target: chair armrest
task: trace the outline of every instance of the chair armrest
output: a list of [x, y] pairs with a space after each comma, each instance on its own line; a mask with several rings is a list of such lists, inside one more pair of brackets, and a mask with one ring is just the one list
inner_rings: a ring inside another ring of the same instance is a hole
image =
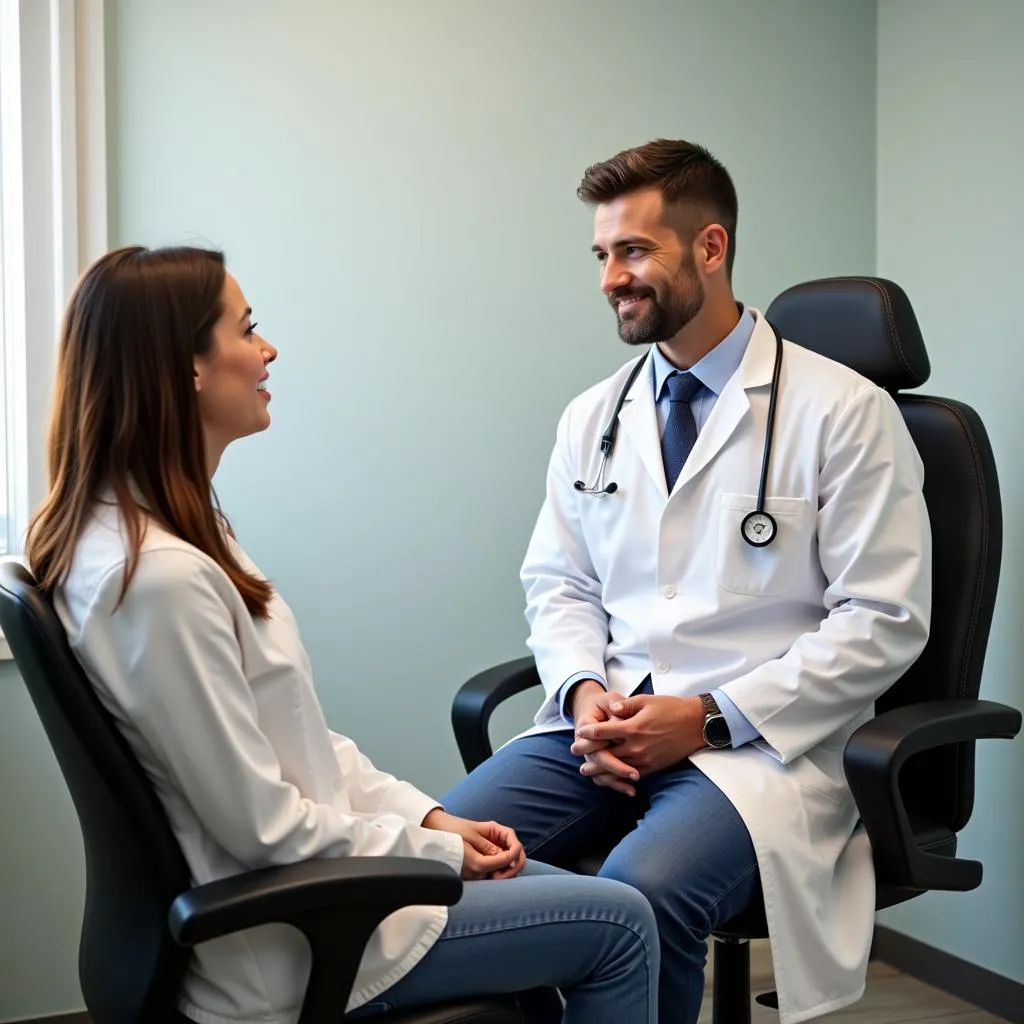
[[451, 716], [456, 740], [465, 767], [468, 773], [493, 754], [488, 731], [490, 719], [497, 706], [510, 697], [541, 683], [532, 657], [525, 657], [497, 665], [474, 676], [461, 686], [454, 699]]
[[205, 884], [179, 895], [169, 911], [169, 929], [176, 942], [189, 946], [249, 928], [274, 923], [291, 925], [303, 933], [311, 948], [312, 967], [299, 1024], [336, 1024], [344, 1011], [368, 939], [382, 921], [397, 910], [410, 905], [453, 905], [462, 895], [462, 881], [453, 870], [440, 862], [408, 857], [355, 857], [307, 861], [244, 873]]
[[463, 882], [453, 870], [438, 861], [408, 857], [352, 857], [307, 861], [248, 872], [211, 882], [181, 894], [172, 905], [168, 921], [172, 935], [178, 943], [189, 946], [238, 931], [269, 923], [297, 923], [306, 913], [338, 908], [381, 910], [380, 919], [407, 905], [452, 905], [460, 899]]
[[843, 754], [845, 773], [870, 840], [880, 883], [913, 890], [967, 891], [980, 885], [983, 869], [979, 862], [925, 853], [918, 847], [899, 788], [899, 774], [904, 763], [914, 754], [942, 746], [990, 738], [1014, 738], [1021, 728], [1021, 712], [991, 701], [961, 699], [918, 703], [893, 709], [864, 724], [850, 737]]

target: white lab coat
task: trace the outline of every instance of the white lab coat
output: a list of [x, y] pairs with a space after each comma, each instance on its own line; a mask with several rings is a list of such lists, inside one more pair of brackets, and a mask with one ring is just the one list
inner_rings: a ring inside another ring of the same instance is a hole
[[[101, 505], [77, 546], [74, 566], [54, 602], [77, 657], [155, 787], [197, 885], [248, 870], [318, 858], [384, 855], [427, 857], [460, 870], [464, 848], [459, 836], [423, 828], [418, 824], [437, 801], [375, 769], [350, 740], [329, 731], [316, 696], [309, 663], [290, 609], [275, 592], [267, 621], [254, 619], [224, 572], [207, 555], [150, 524], [136, 574], [120, 608], [114, 610], [122, 585], [125, 552], [115, 505]], [[298, 932], [273, 924], [198, 945], [185, 979], [180, 1010], [201, 1024], [238, 1024], [241, 1020], [292, 1024], [297, 1018], [309, 971], [308, 947]], [[408, 907], [388, 917], [371, 937], [356, 978], [348, 1009], [366, 1002], [401, 978], [422, 958], [447, 924], [444, 907]], [[258, 572], [236, 545], [236, 555], [251, 572]]]
[[794, 1024], [854, 1002], [863, 992], [874, 914], [874, 878], [870, 849], [842, 769], [843, 746], [853, 731], [873, 715], [873, 702], [913, 663], [926, 642], [930, 612], [930, 529], [922, 493], [923, 465], [890, 395], [848, 368], [785, 342], [766, 508], [777, 519], [777, 538], [758, 550], [741, 539], [740, 520], [755, 507], [775, 350], [774, 332], [756, 309], [756, 325], [741, 365], [721, 393], [670, 495], [666, 491], [649, 359], [628, 393], [606, 478], [619, 484], [615, 494], [595, 497], [574, 491], [574, 480], [594, 481], [599, 466], [599, 442], [633, 361], [571, 402], [559, 422], [544, 502], [522, 570], [533, 651], [547, 695], [530, 733], [563, 729], [556, 696], [564, 681], [581, 670], [598, 674], [614, 689], [629, 694], [649, 671], [656, 694], [690, 696], [721, 687], [764, 739], [735, 750], [701, 750], [691, 758], [736, 806], [754, 841], [763, 886], [782, 1024]]

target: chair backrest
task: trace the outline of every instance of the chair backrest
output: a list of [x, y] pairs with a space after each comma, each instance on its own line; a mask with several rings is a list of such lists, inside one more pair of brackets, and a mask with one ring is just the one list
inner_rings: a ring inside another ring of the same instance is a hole
[[[771, 304], [766, 315], [787, 339], [851, 367], [893, 395], [922, 458], [925, 473], [924, 494], [933, 534], [933, 585], [930, 635], [926, 647], [915, 663], [876, 704], [877, 711], [929, 700], [977, 698], [998, 584], [1002, 544], [1002, 517], [998, 477], [988, 436], [978, 414], [966, 404], [945, 398], [901, 394], [926, 382], [931, 368], [918, 323], [906, 293], [892, 282], [877, 277], [819, 279], [786, 290]], [[959, 832], [971, 815], [974, 796], [974, 743], [925, 752], [907, 761], [899, 785], [910, 811]]]
[[86, 859], [87, 892], [79, 954], [79, 975], [86, 1004], [94, 1024], [156, 1024], [177, 1019], [175, 1007], [190, 951], [174, 943], [167, 926], [168, 909], [175, 897], [190, 887], [190, 873], [153, 788], [75, 658], [54, 608], [40, 593], [30, 573], [19, 564], [0, 565], [0, 623], [73, 798], [83, 836]]

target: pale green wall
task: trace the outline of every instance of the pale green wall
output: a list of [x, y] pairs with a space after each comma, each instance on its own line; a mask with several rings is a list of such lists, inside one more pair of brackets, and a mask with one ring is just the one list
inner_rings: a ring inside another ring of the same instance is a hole
[[597, 285], [588, 214], [573, 193], [586, 164], [659, 134], [689, 136], [710, 145], [735, 173], [741, 201], [737, 274], [740, 295], [761, 304], [802, 276], [871, 269], [874, 261], [874, 9], [872, 4], [641, 2], [627, 18], [619, 2], [429, 3], [258, 2], [245, 4], [193, 2], [159, 4], [113, 3], [113, 241], [165, 242], [201, 236], [223, 247], [281, 358], [273, 370], [274, 428], [229, 453], [217, 484], [243, 542], [292, 603], [305, 632], [331, 722], [356, 736], [373, 757], [437, 790], [459, 773], [448, 724], [449, 699], [458, 681], [495, 660], [520, 654], [525, 632], [517, 570], [539, 502], [556, 418], [567, 399], [627, 357]]
[[84, 894], [84, 861], [79, 828], [67, 789], [25, 688], [10, 662], [0, 662], [0, 922], [0, 1020], [18, 1019], [82, 1006], [77, 977], [77, 948]]
[[[543, 474], [558, 413], [569, 398], [624, 359], [589, 253], [590, 219], [573, 194], [585, 165], [658, 135], [691, 137], [710, 146], [734, 173], [741, 200], [737, 286], [742, 298], [763, 308], [782, 287], [816, 275], [871, 272], [875, 258], [875, 3], [808, 0], [647, 0], [630, 4], [601, 0], [313, 2], [109, 1], [111, 241], [157, 244], [201, 239], [223, 247], [281, 357], [273, 374], [274, 428], [230, 452], [216, 483], [241, 539], [296, 609], [329, 719], [381, 764], [436, 793], [461, 774], [447, 715], [459, 681], [492, 662], [524, 653], [525, 630], [517, 569], [542, 494]], [[16, 678], [7, 670], [0, 679], [0, 755], [5, 782], [0, 805], [5, 837], [0, 846], [0, 1020], [76, 1006], [75, 935], [81, 904], [81, 849], [68, 799]], [[530, 713], [524, 701], [500, 723], [506, 734]]]
[[[1024, 160], [1024, 76], [1019, 55], [1024, 33], [1024, 5], [1017, 0], [881, 0], [879, 11], [878, 140], [878, 272], [902, 283], [914, 304], [930, 353], [934, 373], [923, 391], [960, 398], [978, 410], [990, 434], [1000, 478], [1004, 520], [1004, 552], [997, 605], [981, 696], [1024, 707], [1024, 631], [1022, 627], [1024, 549], [1018, 525], [1024, 520], [1024, 480], [1020, 450], [1024, 435], [1021, 296], [1024, 292], [1022, 167]], [[1021, 851], [1024, 847], [1024, 742], [990, 742], [979, 744], [976, 812], [960, 843], [961, 854], [985, 862], [982, 888], [968, 894], [930, 894], [881, 916], [886, 923], [994, 971], [1024, 982], [1024, 890]]]

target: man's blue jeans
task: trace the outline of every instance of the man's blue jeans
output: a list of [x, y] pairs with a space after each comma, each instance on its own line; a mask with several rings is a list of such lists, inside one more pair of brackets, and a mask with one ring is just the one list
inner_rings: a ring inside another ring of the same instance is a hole
[[757, 890], [758, 870], [752, 842], [740, 815], [715, 785], [688, 761], [640, 780], [635, 798], [598, 786], [578, 772], [582, 759], [570, 753], [571, 730], [520, 738], [505, 746], [452, 789], [441, 801], [448, 812], [476, 820], [496, 820], [515, 829], [530, 858], [568, 868], [580, 855], [610, 851], [600, 875], [633, 885], [648, 898], [657, 918], [661, 949], [660, 1016], [661, 1024], [696, 1024], [702, 999], [707, 937], [712, 929], [747, 906]]

